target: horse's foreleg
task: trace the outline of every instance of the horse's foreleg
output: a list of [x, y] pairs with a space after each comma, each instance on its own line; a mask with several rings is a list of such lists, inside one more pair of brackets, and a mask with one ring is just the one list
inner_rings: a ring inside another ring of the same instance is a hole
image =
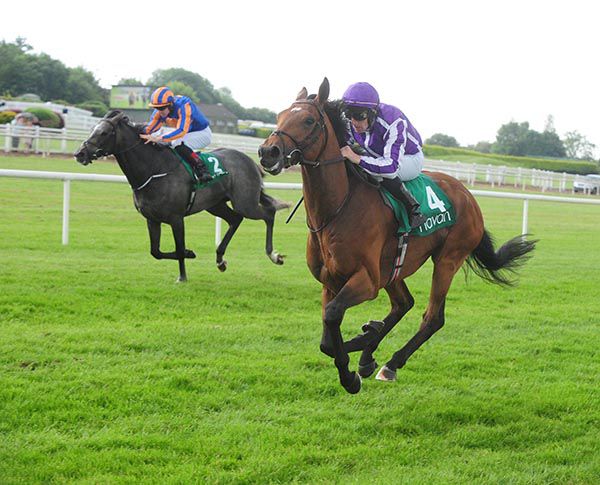
[[187, 281], [185, 262], [186, 251], [185, 246], [185, 242], [184, 219], [181, 217], [170, 224], [171, 226], [175, 244], [175, 252], [179, 265], [179, 271], [180, 273], [177, 282], [183, 282]]
[[376, 296], [378, 290], [370, 278], [367, 271], [363, 268], [352, 276], [335, 296], [328, 290], [323, 291], [323, 312], [324, 334], [322, 344], [327, 343], [331, 344], [331, 349], [342, 386], [350, 393], [355, 393], [359, 392], [361, 385], [360, 377], [354, 372], [350, 372], [348, 367], [349, 357], [344, 345], [340, 327], [346, 310], [351, 307]]
[[243, 220], [243, 216], [235, 211], [233, 211], [224, 201], [206, 210], [215, 216], [223, 219], [228, 223], [229, 227], [220, 243], [219, 244], [216, 251], [216, 263], [219, 270], [223, 273], [227, 268], [227, 261], [223, 259], [226, 250], [229, 243]]
[[403, 280], [396, 280], [385, 288], [388, 294], [392, 306], [390, 312], [383, 320], [383, 325], [379, 328], [377, 332], [371, 332], [373, 336], [364, 348], [359, 361], [359, 374], [364, 378], [368, 377], [375, 371], [377, 364], [373, 357], [373, 354], [382, 340], [394, 327], [414, 305], [414, 299]]
[[452, 260], [435, 262], [434, 267], [429, 303], [422, 320], [419, 331], [398, 351], [394, 353], [392, 357], [380, 370], [376, 378], [383, 381], [392, 381], [396, 379], [396, 369], [403, 367], [412, 354], [436, 332], [443, 327], [445, 320], [445, 299], [456, 271], [460, 268], [462, 261], [458, 262]]
[[[165, 253], [160, 250], [161, 228], [161, 223], [147, 219], [147, 224], [149, 232], [150, 240], [150, 251], [152, 256], [157, 259], [178, 259], [176, 252], [169, 252]], [[195, 253], [193, 251], [186, 249], [185, 252], [185, 258], [192, 259], [196, 257]]]

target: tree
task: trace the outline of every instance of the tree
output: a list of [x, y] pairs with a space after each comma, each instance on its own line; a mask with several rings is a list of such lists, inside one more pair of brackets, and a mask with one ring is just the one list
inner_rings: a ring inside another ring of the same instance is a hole
[[144, 86], [144, 85], [140, 80], [133, 78], [122, 78], [118, 81], [118, 85], [129, 86]]
[[437, 145], [447, 147], [460, 147], [457, 141], [454, 137], [440, 133], [436, 133], [426, 140], [425, 139], [425, 144], [433, 145]]
[[549, 119], [546, 124], [546, 130], [541, 133], [530, 129], [528, 122], [517, 123], [513, 121], [501, 126], [497, 134], [496, 141], [492, 146], [492, 151], [496, 153], [517, 156], [534, 156], [555, 157], [560, 158], [566, 156], [564, 145], [552, 127], [553, 120]]
[[174, 81], [169, 84], [169, 86], [176, 96], [177, 95], [186, 96], [190, 98], [194, 103], [198, 103], [199, 101], [198, 97], [195, 92], [191, 87], [184, 83], [179, 81]]
[[594, 144], [588, 141], [586, 137], [581, 134], [577, 131], [570, 131], [565, 134], [564, 146], [565, 146], [567, 158], [578, 158], [586, 160], [594, 160], [593, 153], [595, 148]]
[[36, 93], [42, 100], [59, 99], [64, 99], [72, 103], [94, 100], [108, 101], [108, 92], [102, 89], [91, 73], [80, 67], [73, 69], [67, 67], [61, 62], [44, 53], [37, 55], [30, 52], [32, 48], [27, 44], [23, 38], [18, 38], [14, 43], [0, 42], [0, 92], [15, 96], [27, 93]]
[[481, 153], [491, 153], [492, 147], [492, 143], [491, 143], [487, 141], [480, 141], [472, 148], [476, 151], [477, 151]]
[[211, 104], [215, 104], [221, 101], [212, 84], [207, 80], [198, 74], [192, 72], [181, 68], [168, 68], [170, 69], [157, 70], [153, 72], [152, 76], [148, 81], [148, 85], [157, 87], [165, 85], [170, 87], [174, 81], [182, 82], [193, 89], [199, 101], [203, 103]]
[[519, 123], [512, 121], [501, 126], [497, 133], [496, 141], [492, 146], [492, 152], [494, 153], [517, 156], [524, 156], [526, 151], [525, 149], [527, 142], [527, 135], [529, 131], [529, 123], [527, 122]]

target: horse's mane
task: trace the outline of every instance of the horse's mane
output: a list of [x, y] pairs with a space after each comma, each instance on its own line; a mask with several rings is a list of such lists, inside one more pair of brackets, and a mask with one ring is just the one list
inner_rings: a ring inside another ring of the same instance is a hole
[[347, 122], [342, 115], [342, 110], [343, 100], [333, 100], [325, 103], [324, 108], [327, 115], [333, 127], [339, 146], [345, 146], [347, 143], [347, 135], [348, 127]]
[[142, 133], [145, 126], [144, 123], [135, 122], [129, 119], [129, 117], [122, 111], [117, 109], [113, 109], [106, 113], [103, 119], [112, 119], [121, 116], [126, 120], [126, 124], [133, 128], [138, 133]]

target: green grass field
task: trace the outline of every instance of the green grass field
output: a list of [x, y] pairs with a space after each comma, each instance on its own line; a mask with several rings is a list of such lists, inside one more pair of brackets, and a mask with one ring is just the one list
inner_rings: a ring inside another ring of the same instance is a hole
[[[229, 271], [220, 274], [214, 263], [214, 218], [204, 213], [187, 218], [187, 244], [199, 257], [188, 261], [188, 284], [176, 284], [177, 262], [152, 259], [144, 220], [133, 208], [129, 187], [125, 184], [72, 182], [70, 245], [61, 246], [62, 183], [57, 181], [0, 178], [0, 484], [74, 483], [371, 484], [429, 483], [594, 484], [600, 481], [599, 344], [600, 208], [596, 206], [530, 202], [529, 229], [540, 240], [534, 256], [523, 269], [518, 287], [507, 290], [458, 273], [446, 302], [446, 326], [414, 355], [392, 385], [366, 379], [359, 395], [349, 396], [340, 386], [332, 360], [320, 353], [320, 286], [310, 275], [305, 264], [306, 228], [302, 211], [286, 226], [287, 210], [279, 212], [274, 247], [287, 256], [285, 266], [274, 266], [264, 254], [264, 223], [245, 220], [228, 249]], [[428, 298], [431, 264], [427, 264], [407, 281], [417, 304], [381, 345], [376, 355], [381, 365], [415, 333]], [[480, 198], [487, 228], [501, 242], [521, 232], [521, 201]], [[119, 174], [118, 166], [105, 162], [83, 168], [71, 160], [0, 157], [0, 167]], [[378, 299], [348, 311], [342, 328], [348, 338], [356, 334], [364, 321], [382, 318], [389, 309], [384, 291]], [[295, 203], [299, 192], [269, 191], [272, 195]], [[173, 248], [170, 231], [164, 229], [163, 249]], [[272, 180], [293, 180], [298, 174], [290, 174]]]

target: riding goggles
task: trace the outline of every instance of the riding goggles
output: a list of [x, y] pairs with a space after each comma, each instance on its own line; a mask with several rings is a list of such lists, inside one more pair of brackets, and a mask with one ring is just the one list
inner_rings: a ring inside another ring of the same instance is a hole
[[362, 121], [368, 118], [368, 110], [367, 110], [363, 108], [346, 108], [348, 109], [344, 110], [344, 114], [347, 119], [353, 119], [358, 121]]

